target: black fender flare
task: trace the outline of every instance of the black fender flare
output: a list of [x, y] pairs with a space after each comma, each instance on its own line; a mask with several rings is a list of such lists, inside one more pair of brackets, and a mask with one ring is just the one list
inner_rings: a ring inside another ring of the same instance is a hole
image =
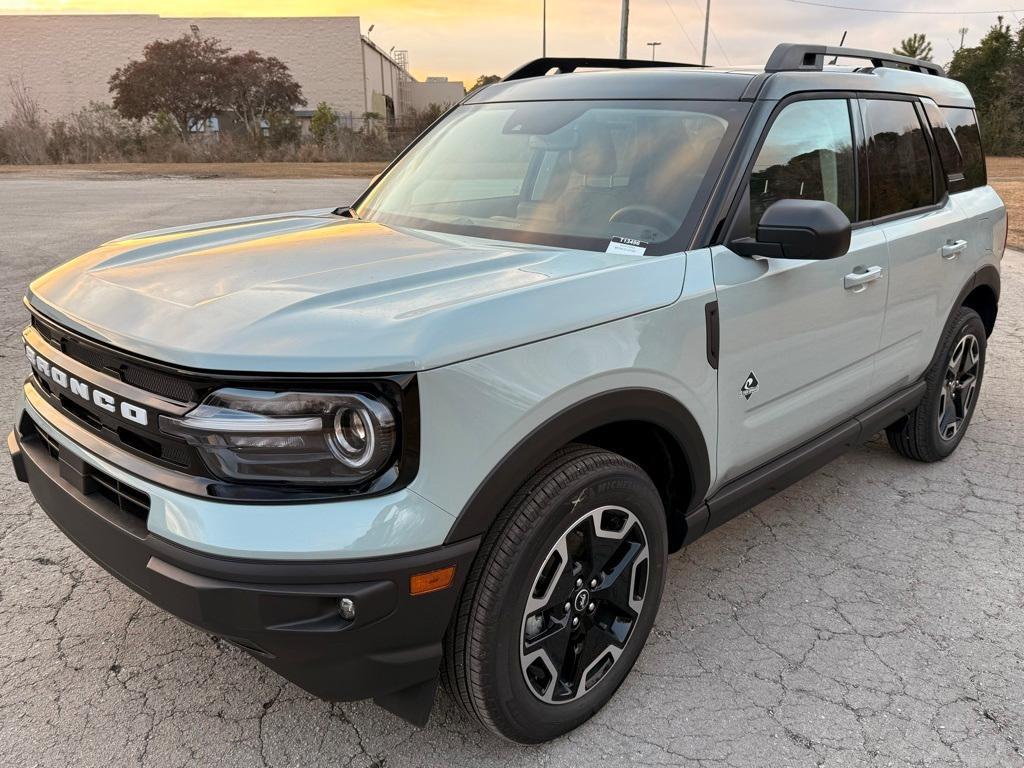
[[967, 280], [950, 309], [947, 318], [947, 324], [954, 314], [965, 302], [970, 294], [979, 287], [987, 287], [992, 291], [997, 305], [999, 300], [1001, 289], [1001, 276], [999, 270], [991, 264], [986, 264], [979, 269]]
[[710, 465], [706, 441], [693, 415], [680, 401], [658, 390], [643, 388], [628, 388], [608, 391], [580, 401], [549, 419], [520, 441], [488, 474], [462, 509], [444, 543], [452, 543], [485, 533], [513, 494], [550, 455], [575, 439], [593, 430], [621, 422], [646, 422], [665, 430], [676, 442], [686, 460], [689, 476], [690, 497], [687, 512], [703, 503], [710, 483]]
[[958, 296], [955, 304], [953, 308], [954, 310], [963, 304], [964, 301], [973, 290], [980, 286], [988, 286], [993, 292], [997, 303], [1000, 297], [1001, 285], [1001, 278], [1000, 273], [996, 267], [988, 263], [975, 272], [967, 282]]

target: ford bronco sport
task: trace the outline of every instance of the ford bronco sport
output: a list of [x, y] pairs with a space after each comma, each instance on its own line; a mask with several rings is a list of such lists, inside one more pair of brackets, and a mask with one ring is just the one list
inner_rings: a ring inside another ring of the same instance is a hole
[[732, 72], [639, 61], [542, 59], [467, 97], [419, 138], [350, 206], [163, 229], [111, 241], [31, 283], [24, 343], [31, 371], [9, 448], [18, 474], [50, 517], [85, 552], [153, 603], [245, 650], [307, 691], [334, 701], [367, 698], [419, 725], [427, 721], [439, 679], [466, 712], [500, 735], [521, 742], [545, 741], [582, 723], [608, 701], [634, 664], [655, 621], [670, 554], [884, 428], [895, 451], [915, 461], [941, 461], [961, 442], [978, 400], [998, 300], [1007, 215], [989, 185], [971, 95], [932, 63], [867, 51], [787, 44], [776, 49], [762, 72]]

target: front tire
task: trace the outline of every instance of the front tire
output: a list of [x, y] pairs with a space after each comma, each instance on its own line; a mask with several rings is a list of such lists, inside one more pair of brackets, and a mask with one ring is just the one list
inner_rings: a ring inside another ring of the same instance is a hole
[[663, 589], [667, 556], [667, 531], [663, 504], [649, 477], [635, 464], [614, 453], [583, 445], [572, 445], [555, 454], [505, 506], [485, 540], [467, 582], [459, 608], [447, 636], [443, 677], [446, 687], [465, 711], [499, 736], [521, 743], [541, 743], [581, 725], [606, 704], [633, 666], [653, 625]]
[[984, 370], [987, 338], [985, 326], [977, 312], [962, 306], [953, 317], [944, 332], [937, 355], [926, 374], [926, 394], [915, 410], [886, 429], [887, 437], [892, 448], [905, 457], [924, 462], [933, 462], [946, 458], [956, 449], [968, 427], [980, 393]]

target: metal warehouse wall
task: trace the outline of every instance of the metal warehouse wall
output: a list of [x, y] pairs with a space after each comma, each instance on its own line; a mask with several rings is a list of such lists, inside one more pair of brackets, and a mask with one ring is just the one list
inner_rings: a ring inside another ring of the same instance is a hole
[[342, 114], [363, 115], [371, 98], [364, 88], [365, 77], [358, 17], [286, 18], [164, 18], [154, 15], [0, 15], [0, 121], [11, 111], [7, 77], [23, 78], [32, 94], [51, 119], [74, 112], [94, 101], [110, 103], [107, 81], [116, 68], [134, 58], [141, 58], [143, 46], [156, 39], [168, 39], [189, 33], [192, 25], [197, 25], [202, 35], [216, 37], [237, 52], [253, 49], [265, 55], [274, 55], [286, 63], [301, 86], [311, 108], [325, 100]]

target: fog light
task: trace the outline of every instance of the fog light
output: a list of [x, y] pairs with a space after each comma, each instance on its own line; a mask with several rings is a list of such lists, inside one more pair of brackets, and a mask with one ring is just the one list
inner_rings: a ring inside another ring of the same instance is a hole
[[339, 613], [345, 620], [350, 621], [354, 620], [356, 614], [356, 610], [354, 602], [351, 598], [346, 598], [339, 599]]

